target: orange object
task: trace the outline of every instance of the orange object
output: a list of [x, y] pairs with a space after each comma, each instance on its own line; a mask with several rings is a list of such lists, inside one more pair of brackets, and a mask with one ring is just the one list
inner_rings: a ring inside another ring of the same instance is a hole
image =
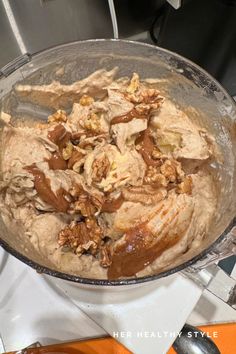
[[[28, 349], [27, 354], [133, 354], [121, 344], [109, 336], [105, 338], [93, 339], [80, 341], [61, 344], [52, 345], [40, 348], [34, 349]], [[11, 352], [10, 354], [15, 354]]]
[[[61, 344], [52, 345], [45, 347], [34, 349], [29, 349], [27, 354], [133, 354], [121, 344], [112, 338], [107, 337], [105, 338], [93, 339]], [[236, 354], [236, 323], [231, 324], [227, 324], [204, 326], [199, 327], [200, 329], [208, 334], [218, 347], [222, 354]], [[176, 352], [171, 348], [167, 354], [176, 354]], [[13, 354], [12, 352], [7, 354]]]

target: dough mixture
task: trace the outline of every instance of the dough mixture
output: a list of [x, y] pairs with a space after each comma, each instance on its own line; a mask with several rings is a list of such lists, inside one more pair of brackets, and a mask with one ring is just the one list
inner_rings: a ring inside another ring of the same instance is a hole
[[9, 228], [16, 227], [31, 242], [36, 250], [50, 261], [60, 271], [91, 278], [106, 278], [113, 279], [152, 274], [167, 268], [191, 247], [196, 247], [207, 234], [216, 206], [216, 196], [213, 179], [206, 167], [209, 161], [214, 159], [215, 149], [214, 139], [207, 131], [193, 123], [191, 116], [180, 109], [168, 98], [161, 95], [156, 84], [141, 79], [135, 72], [131, 78], [115, 79], [117, 68], [110, 71], [99, 70], [82, 80], [69, 85], [64, 85], [57, 82], [42, 86], [18, 85], [15, 90], [18, 96], [35, 104], [50, 108], [52, 112], [47, 121], [15, 124], [9, 118], [3, 130], [2, 143], [3, 147], [2, 158], [1, 204], [0, 208]]

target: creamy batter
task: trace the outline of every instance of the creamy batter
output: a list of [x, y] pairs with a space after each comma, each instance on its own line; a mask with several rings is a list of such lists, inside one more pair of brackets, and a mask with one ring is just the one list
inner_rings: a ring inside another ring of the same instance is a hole
[[162, 96], [157, 86], [141, 80], [135, 72], [132, 77], [115, 80], [117, 69], [109, 71], [99, 70], [82, 80], [71, 85], [63, 85], [57, 82], [42, 86], [17, 85], [16, 92], [21, 98], [54, 110], [46, 122], [15, 126], [8, 117], [3, 133], [1, 200], [0, 208], [7, 226], [13, 230], [17, 224], [25, 238], [29, 239], [37, 251], [48, 258], [56, 269], [85, 277], [114, 279], [155, 273], [168, 267], [189, 248], [198, 246], [202, 239], [206, 236], [216, 208], [216, 196], [213, 180], [206, 167], [209, 160], [214, 159], [215, 143], [207, 131], [199, 127], [168, 98]]

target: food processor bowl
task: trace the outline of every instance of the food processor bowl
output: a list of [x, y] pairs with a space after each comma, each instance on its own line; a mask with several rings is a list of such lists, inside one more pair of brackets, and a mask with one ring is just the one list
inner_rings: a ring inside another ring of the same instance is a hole
[[202, 69], [188, 60], [176, 54], [159, 47], [130, 41], [116, 40], [89, 40], [61, 45], [27, 57], [28, 62], [20, 66], [18, 61], [9, 64], [2, 72], [2, 76], [0, 80], [0, 104], [3, 111], [12, 115], [14, 120], [29, 118], [46, 120], [51, 111], [47, 108], [38, 106], [20, 99], [14, 90], [14, 84], [34, 84], [41, 85], [50, 83], [55, 80], [65, 84], [70, 84], [87, 76], [96, 70], [103, 68], [109, 70], [115, 67], [119, 68], [117, 77], [130, 76], [136, 71], [142, 79], [150, 78], [158, 79], [158, 86], [165, 96], [170, 98], [182, 109], [188, 112], [192, 111], [191, 118], [202, 127], [207, 129], [215, 138], [220, 150], [221, 162], [210, 163], [210, 168], [216, 184], [218, 199], [216, 212], [208, 233], [198, 248], [191, 248], [177, 259], [167, 268], [158, 273], [142, 277], [132, 277], [125, 279], [112, 280], [104, 279], [90, 279], [81, 277], [75, 274], [64, 273], [54, 265], [45, 257], [34, 249], [29, 239], [17, 234], [11, 234], [1, 218], [0, 223], [0, 243], [4, 249], [39, 272], [80, 284], [97, 286], [135, 285], [157, 279], [187, 268], [192, 270], [204, 267], [208, 264], [231, 254], [235, 248], [235, 238], [234, 233], [236, 210], [236, 174], [235, 170], [236, 156], [236, 115], [234, 102], [218, 82]]

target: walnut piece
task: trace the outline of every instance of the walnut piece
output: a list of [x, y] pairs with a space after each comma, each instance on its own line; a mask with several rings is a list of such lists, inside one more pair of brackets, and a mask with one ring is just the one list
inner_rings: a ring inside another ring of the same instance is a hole
[[146, 89], [142, 91], [141, 90], [140, 97], [141, 103], [152, 104], [163, 102], [164, 98], [160, 95], [160, 91], [159, 91], [156, 89], [150, 88], [152, 89]]
[[74, 250], [76, 254], [80, 255], [85, 252], [95, 255], [98, 251], [100, 246], [103, 234], [102, 230], [97, 223], [96, 219], [92, 218], [88, 218], [83, 222], [75, 223], [73, 222], [58, 233], [58, 244], [61, 246], [67, 246]]
[[72, 209], [74, 212], [79, 212], [85, 217], [89, 217], [93, 216], [98, 212], [100, 211], [104, 202], [104, 197], [101, 195], [97, 193], [90, 194], [84, 190], [81, 186], [77, 185], [71, 189], [70, 192], [73, 197], [75, 201], [73, 206]]
[[57, 110], [56, 112], [48, 117], [48, 123], [61, 122], [66, 122], [67, 120], [67, 115], [65, 111], [63, 110]]
[[160, 173], [160, 169], [156, 167], [152, 166], [149, 166], [145, 177], [144, 176], [144, 181], [149, 184], [154, 184], [155, 186], [159, 186], [166, 187], [168, 184], [168, 182], [166, 178], [163, 174]]
[[105, 268], [106, 268], [110, 266], [112, 262], [111, 257], [111, 250], [109, 246], [107, 245], [105, 245], [100, 248], [100, 265]]
[[80, 99], [79, 101], [80, 105], [84, 106], [88, 106], [92, 104], [94, 101], [94, 100], [91, 96], [85, 95], [83, 95]]
[[152, 152], [152, 157], [155, 161], [156, 160], [160, 159], [163, 155], [160, 150], [156, 147], [155, 146]]
[[182, 181], [185, 175], [181, 167], [181, 163], [175, 160], [166, 160], [162, 165], [160, 168], [160, 172], [164, 175], [169, 182], [174, 182], [178, 181], [178, 182]]
[[76, 211], [80, 211], [83, 216], [91, 216], [95, 215], [99, 210], [100, 212], [103, 203], [103, 199], [98, 197], [96, 197], [87, 193], [84, 193], [79, 196], [77, 201], [75, 203], [74, 210]]
[[191, 176], [186, 176], [184, 180], [177, 186], [177, 193], [183, 194], [184, 193], [190, 195], [191, 195], [192, 191], [192, 180]]
[[159, 91], [155, 89], [145, 89], [143, 90], [138, 90], [137, 92], [131, 93], [125, 93], [124, 96], [128, 101], [132, 102], [135, 106], [135, 110], [139, 115], [143, 116], [147, 116], [152, 112], [150, 111], [155, 110], [159, 109], [162, 104], [164, 100], [165, 99], [161, 96]]
[[[181, 163], [173, 159], [174, 160], [165, 160], [161, 166], [149, 166], [147, 170], [144, 178], [144, 182], [151, 188], [164, 188], [168, 191], [171, 189], [175, 188], [177, 193], [181, 194], [185, 193], [191, 195], [192, 191], [192, 180], [191, 176], [186, 176], [182, 168]], [[124, 196], [124, 191], [123, 194]]]
[[136, 105], [135, 107], [138, 112], [141, 113], [141, 111], [153, 109], [158, 109], [162, 104], [164, 100], [164, 97], [160, 95], [160, 92], [156, 89], [145, 89], [135, 93], [131, 93], [125, 94], [125, 98]]
[[64, 160], [68, 160], [72, 157], [73, 149], [74, 149], [73, 145], [70, 141], [68, 142], [67, 143], [65, 148], [63, 148], [62, 152], [62, 156]]
[[101, 133], [101, 125], [99, 116], [95, 113], [91, 113], [88, 117], [86, 117], [85, 121], [83, 123], [84, 128], [90, 131], [94, 132], [98, 134]]
[[132, 77], [126, 91], [131, 94], [133, 94], [138, 89], [140, 85], [139, 76], [137, 73], [133, 73]]
[[100, 157], [96, 159], [95, 159], [92, 165], [93, 172], [92, 173], [92, 178], [94, 182], [101, 182], [103, 178], [106, 178], [110, 168], [110, 163], [108, 157], [105, 155], [104, 155]]

